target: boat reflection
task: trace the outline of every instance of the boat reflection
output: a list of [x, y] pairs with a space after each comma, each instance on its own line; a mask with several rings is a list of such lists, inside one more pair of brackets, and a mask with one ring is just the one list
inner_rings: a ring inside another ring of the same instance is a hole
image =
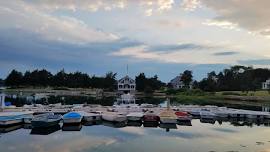
[[177, 121], [177, 124], [181, 126], [192, 126], [192, 125], [191, 121]]
[[127, 123], [127, 127], [128, 126], [141, 127], [142, 126], [142, 122], [140, 121], [128, 121]]
[[145, 127], [153, 128], [157, 128], [159, 125], [159, 123], [155, 122], [144, 122], [143, 125]]
[[22, 126], [20, 123], [19, 125], [15, 125], [4, 127], [0, 127], [0, 133], [6, 133], [17, 130], [23, 127]]
[[62, 127], [62, 131], [80, 131], [82, 128], [82, 124], [64, 124]]
[[171, 130], [169, 129], [177, 129], [177, 128], [176, 124], [170, 123], [161, 123], [159, 127], [167, 130], [165, 131], [168, 132]]
[[30, 133], [30, 134], [35, 135], [48, 135], [53, 133], [61, 129], [60, 125], [58, 124], [59, 125], [50, 126], [52, 127], [42, 128], [33, 128]]
[[111, 127], [114, 128], [121, 128], [126, 127], [127, 123], [125, 122], [116, 122], [104, 121], [101, 123], [105, 126]]
[[85, 126], [89, 126], [100, 125], [102, 124], [102, 121], [90, 121], [86, 122], [83, 122], [84, 127]]
[[201, 117], [200, 122], [203, 123], [215, 124], [215, 121], [217, 120], [213, 119], [208, 119], [202, 118]]

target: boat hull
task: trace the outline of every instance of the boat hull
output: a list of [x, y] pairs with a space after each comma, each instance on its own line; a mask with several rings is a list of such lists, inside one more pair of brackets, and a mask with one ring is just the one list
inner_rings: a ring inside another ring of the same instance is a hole
[[23, 122], [23, 120], [21, 119], [16, 118], [14, 119], [4, 120], [0, 120], [0, 126], [6, 126], [18, 124]]
[[59, 124], [60, 120], [57, 120], [49, 122], [41, 121], [32, 121], [31, 124], [33, 128], [46, 128], [57, 125]]
[[160, 121], [161, 123], [168, 124], [176, 124], [177, 123], [177, 119], [166, 118], [162, 118], [161, 116]]
[[103, 116], [102, 114], [102, 119], [106, 121], [117, 122], [123, 122], [127, 120], [127, 117], [125, 116], [120, 115], [116, 115], [104, 114]]

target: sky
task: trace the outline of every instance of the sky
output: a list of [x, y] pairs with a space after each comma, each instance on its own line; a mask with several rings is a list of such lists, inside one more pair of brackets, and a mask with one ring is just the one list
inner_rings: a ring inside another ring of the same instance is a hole
[[212, 71], [220, 71], [233, 65], [241, 65], [257, 67], [270, 68], [270, 15], [270, 0], [140, 0], [8, 0], [0, 0], [0, 78], [5, 78], [12, 69], [23, 71], [44, 68], [54, 73], [63, 69], [68, 72], [82, 71], [89, 74], [102, 76], [109, 71], [118, 72], [118, 78], [128, 74], [133, 77], [143, 71], [148, 76], [158, 75], [161, 80], [167, 82], [187, 69], [192, 70], [195, 79], [200, 80]]

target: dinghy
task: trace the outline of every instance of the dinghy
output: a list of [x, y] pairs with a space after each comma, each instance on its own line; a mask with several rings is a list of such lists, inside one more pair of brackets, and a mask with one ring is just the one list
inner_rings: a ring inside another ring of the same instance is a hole
[[123, 113], [111, 112], [106, 112], [102, 113], [102, 119], [106, 121], [117, 122], [123, 122], [127, 120], [127, 119], [126, 115], [122, 114]]
[[63, 115], [63, 123], [66, 124], [72, 124], [81, 123], [81, 122], [83, 118], [83, 116], [78, 112], [70, 112]]
[[142, 117], [144, 116], [143, 112], [131, 112], [133, 113], [129, 113], [127, 116], [127, 120], [130, 121], [142, 121]]
[[150, 122], [150, 123], [154, 122], [158, 123], [160, 120], [160, 116], [159, 118], [158, 114], [153, 111], [149, 111], [145, 112], [145, 113], [143, 117], [143, 122], [145, 123]]
[[178, 118], [176, 119], [179, 121], [191, 121], [192, 120], [192, 116], [190, 115], [186, 112], [181, 111], [178, 111], [176, 112], [175, 113]]
[[101, 120], [101, 114], [95, 113], [90, 113], [82, 111], [79, 111], [81, 112], [77, 112], [80, 113], [83, 117], [83, 121], [88, 122], [94, 121], [98, 121]]
[[51, 127], [57, 125], [59, 125], [59, 123], [62, 118], [62, 116], [61, 115], [47, 114], [49, 115], [45, 115], [33, 118], [33, 120], [31, 122], [32, 127], [35, 128], [44, 128]]
[[177, 122], [177, 117], [175, 113], [171, 108], [170, 110], [170, 102], [168, 98], [167, 101], [167, 108], [164, 110], [159, 114], [160, 120], [161, 123], [170, 124], [176, 124]]

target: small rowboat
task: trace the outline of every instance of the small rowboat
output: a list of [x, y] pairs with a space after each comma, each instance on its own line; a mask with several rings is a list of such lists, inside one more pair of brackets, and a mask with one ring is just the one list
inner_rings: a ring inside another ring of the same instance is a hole
[[153, 111], [148, 111], [144, 114], [143, 119], [144, 124], [146, 122], [159, 122], [160, 121], [160, 117], [157, 115], [159, 114], [157, 114]]
[[60, 121], [62, 118], [62, 116], [60, 115], [49, 114], [51, 115], [47, 115], [33, 118], [33, 120], [31, 122], [32, 127], [35, 128], [45, 128], [53, 126], [58, 125]]
[[190, 115], [186, 112], [181, 111], [178, 111], [176, 112], [175, 113], [178, 118], [176, 119], [179, 121], [191, 121], [192, 120], [192, 116]]
[[80, 112], [79, 112], [83, 117], [83, 121], [88, 122], [93, 121], [97, 121], [101, 120], [101, 114], [95, 113], [90, 113], [82, 111]]
[[64, 115], [63, 116], [63, 123], [66, 124], [72, 124], [81, 123], [81, 122], [83, 118], [83, 117], [80, 113], [76, 112], [70, 112]]
[[133, 113], [129, 113], [127, 116], [128, 121], [141, 121], [143, 116], [144, 116], [143, 112], [131, 112]]
[[106, 112], [102, 113], [102, 119], [106, 121], [115, 122], [123, 122], [127, 120], [127, 119], [126, 115], [122, 114], [123, 113], [111, 112]]

